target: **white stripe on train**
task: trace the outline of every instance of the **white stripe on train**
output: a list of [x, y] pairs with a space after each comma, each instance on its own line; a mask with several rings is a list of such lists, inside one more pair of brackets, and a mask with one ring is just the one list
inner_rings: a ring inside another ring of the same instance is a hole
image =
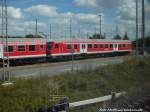
[[[120, 50], [118, 51], [102, 51], [90, 52], [86, 52], [84, 53], [90, 54], [103, 53], [109, 53], [113, 52], [111, 53], [116, 52], [131, 52], [133, 50]], [[58, 54], [51, 54], [51, 56], [55, 56], [68, 55], [72, 55], [72, 53], [60, 53]], [[74, 55], [81, 54], [83, 53], [79, 52], [77, 53], [73, 53]]]
[[47, 55], [45, 54], [41, 54], [39, 55], [27, 55], [15, 56], [9, 56], [10, 59], [21, 58], [28, 58], [41, 57], [45, 57]]

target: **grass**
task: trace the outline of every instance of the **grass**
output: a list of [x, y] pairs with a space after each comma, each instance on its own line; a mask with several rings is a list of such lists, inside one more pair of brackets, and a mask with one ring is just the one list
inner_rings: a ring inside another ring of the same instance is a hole
[[51, 100], [51, 96], [49, 95], [55, 94], [64, 95], [68, 97], [70, 102], [87, 99], [101, 96], [109, 94], [113, 91], [118, 92], [122, 91], [126, 91], [128, 92], [136, 88], [142, 88], [146, 85], [149, 85], [150, 77], [150, 57], [134, 57], [126, 59], [123, 63], [114, 65], [108, 65], [104, 67], [98, 67], [94, 69], [89, 69], [92, 68], [87, 67], [86, 66], [84, 70], [73, 73], [67, 73], [57, 76], [48, 77], [48, 76], [39, 77], [27, 79], [19, 79], [13, 78], [14, 86], [4, 87], [0, 86], [0, 112], [33, 112], [37, 111], [40, 107], [44, 107], [45, 108], [53, 104]]

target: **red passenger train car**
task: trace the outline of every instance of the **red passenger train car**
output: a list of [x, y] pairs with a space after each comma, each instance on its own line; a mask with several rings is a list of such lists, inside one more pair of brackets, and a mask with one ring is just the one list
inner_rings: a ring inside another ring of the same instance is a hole
[[46, 41], [42, 39], [30, 38], [8, 38], [7, 46], [8, 45], [6, 48], [6, 42], [3, 42], [1, 37], [0, 46], [0, 55], [1, 63], [3, 59], [8, 56], [10, 61], [10, 63], [16, 64], [29, 63], [33, 63], [40, 60], [45, 59], [46, 55]]
[[104, 55], [110, 56], [114, 55], [127, 54], [132, 52], [132, 44], [130, 40], [118, 40], [98, 39], [89, 39], [85, 40], [81, 39], [70, 39], [52, 40], [46, 41], [45, 39], [39, 38], [8, 38], [8, 45], [6, 48], [6, 43], [4, 42], [2, 42], [2, 38], [1, 37], [0, 46], [0, 57], [1, 63], [4, 58], [4, 57], [8, 56], [10, 61], [10, 63], [12, 63], [16, 65], [22, 63], [33, 63], [46, 61], [56, 59], [67, 59], [71, 57], [73, 55], [72, 54], [76, 57], [81, 57], [83, 58], [93, 56], [106, 56]]
[[117, 40], [99, 39], [91, 39], [83, 40], [76, 39], [72, 40], [56, 40], [49, 42], [47, 42], [47, 56], [53, 58], [58, 58], [71, 56], [73, 52], [74, 57], [75, 56], [83, 56], [85, 57], [99, 55], [107, 55], [107, 56], [111, 55], [116, 55], [127, 54], [132, 52], [132, 44], [130, 40]]

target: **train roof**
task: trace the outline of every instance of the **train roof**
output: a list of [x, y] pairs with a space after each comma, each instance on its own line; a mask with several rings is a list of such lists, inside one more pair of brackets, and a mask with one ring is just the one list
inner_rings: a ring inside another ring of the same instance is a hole
[[[8, 42], [132, 42], [129, 40], [121, 40], [107, 39], [82, 39], [76, 38], [70, 39], [72, 38], [67, 38], [53, 39], [38, 38], [8, 38], [8, 40], [7, 38]], [[4, 40], [5, 43], [5, 39], [1, 38], [0, 37], [0, 42], [2, 42]]]
[[[7, 38], [8, 43], [9, 42], [46, 42], [46, 39], [40, 38]], [[4, 41], [5, 43], [6, 39], [6, 38], [0, 38], [0, 42], [3, 42]]]
[[48, 42], [54, 41], [55, 42], [63, 42], [61, 41], [66, 42], [132, 42], [129, 40], [122, 40], [108, 39], [82, 39], [76, 38], [72, 39], [66, 38], [68, 39], [49, 39]]

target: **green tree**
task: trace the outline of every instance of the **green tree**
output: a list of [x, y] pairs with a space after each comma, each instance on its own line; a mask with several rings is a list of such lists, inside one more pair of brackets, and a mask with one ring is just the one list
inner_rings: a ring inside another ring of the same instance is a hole
[[116, 39], [121, 40], [121, 37], [118, 33], [114, 38], [114, 39], [118, 40]]
[[88, 38], [90, 39], [105, 39], [105, 36], [99, 34], [95, 34], [91, 37]]
[[123, 38], [123, 40], [129, 40], [129, 38], [127, 32], [125, 32], [125, 34]]
[[32, 34], [28, 34], [24, 37], [29, 38], [44, 38], [42, 36], [38, 35], [36, 36]]

